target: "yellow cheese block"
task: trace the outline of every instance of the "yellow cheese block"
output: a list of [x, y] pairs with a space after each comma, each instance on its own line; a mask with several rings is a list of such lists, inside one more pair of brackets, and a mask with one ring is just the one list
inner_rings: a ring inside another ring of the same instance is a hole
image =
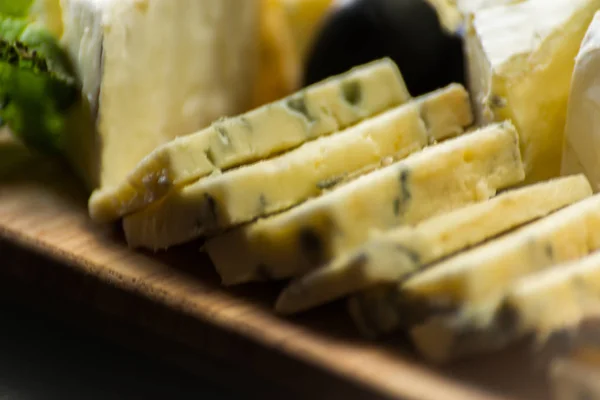
[[[221, 175], [201, 180], [172, 193], [156, 205], [124, 218], [124, 226], [127, 240], [130, 246], [160, 249], [183, 243], [197, 237], [212, 233], [287, 209], [319, 194], [340, 181], [376, 168], [383, 159], [395, 160], [403, 158], [433, 142], [462, 132], [472, 121], [468, 95], [461, 85], [451, 86], [362, 122], [335, 135], [319, 138], [280, 156], [236, 169]], [[444, 112], [439, 113], [440, 121], [436, 121], [437, 114], [429, 111], [436, 111], [439, 104], [445, 106]], [[455, 119], [449, 126], [439, 124], [448, 122], [448, 114]], [[428, 130], [427, 120], [438, 129]]]
[[229, 285], [255, 280], [288, 278], [302, 274], [363, 243], [372, 231], [385, 230], [404, 224], [413, 224], [433, 216], [467, 204], [483, 200], [495, 195], [495, 191], [522, 181], [524, 173], [519, 151], [517, 134], [512, 125], [505, 123], [491, 126], [427, 148], [399, 162], [370, 173], [279, 215], [264, 219], [224, 234], [207, 242], [206, 248], [224, 283]]
[[485, 8], [475, 12], [469, 24], [466, 46], [468, 58], [469, 81], [478, 121], [484, 123], [509, 119], [514, 123], [520, 134], [521, 150], [526, 167], [527, 176], [525, 184], [557, 176], [560, 172], [564, 129], [572, 75], [576, 56], [585, 33], [594, 14], [600, 7], [600, 0], [529, 0], [510, 4]]
[[[384, 333], [402, 326], [412, 325], [415, 318], [422, 321], [427, 316], [432, 315], [431, 335], [426, 334], [426, 323], [420, 329], [421, 341], [425, 342], [427, 338], [442, 337], [443, 330], [438, 325], [448, 325], [435, 319], [435, 315], [442, 310], [453, 312], [460, 311], [461, 325], [479, 323], [490, 319], [493, 314], [487, 311], [495, 309], [498, 300], [514, 282], [528, 274], [539, 271], [559, 263], [580, 258], [600, 247], [600, 195], [595, 195], [565, 208], [509, 234], [464, 252], [432, 266], [421, 273], [393, 287], [386, 287], [351, 298], [351, 313], [362, 331], [368, 334]], [[441, 341], [433, 341], [440, 349]], [[436, 355], [440, 356], [441, 350], [435, 350]], [[383, 318], [374, 318], [376, 314]]]
[[414, 227], [401, 227], [374, 237], [358, 249], [334, 260], [329, 264], [294, 281], [279, 296], [276, 306], [278, 312], [287, 314], [305, 310], [346, 295], [381, 284], [398, 281], [433, 262], [523, 224], [544, 216], [565, 206], [591, 196], [592, 192], [589, 182], [582, 174], [552, 180], [503, 193], [489, 200], [463, 207], [424, 221]]
[[313, 85], [280, 101], [266, 105], [239, 116], [220, 120], [200, 132], [178, 138], [156, 149], [142, 160], [126, 179], [116, 185], [94, 192], [89, 201], [90, 216], [97, 221], [110, 221], [139, 210], [157, 201], [174, 189], [216, 172], [259, 160], [295, 147], [305, 142], [340, 130], [388, 109], [409, 101], [410, 97], [397, 66], [389, 59], [383, 59], [353, 69], [343, 74]]

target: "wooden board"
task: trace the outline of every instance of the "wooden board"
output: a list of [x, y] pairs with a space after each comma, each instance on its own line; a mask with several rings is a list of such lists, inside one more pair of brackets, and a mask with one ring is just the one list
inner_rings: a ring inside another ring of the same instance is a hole
[[[19, 173], [0, 179], [0, 283], [0, 291], [22, 286], [24, 290], [12, 290], [15, 296], [24, 293], [32, 297], [42, 289], [67, 299], [62, 304], [72, 308], [69, 318], [74, 322], [89, 320], [99, 323], [105, 318], [138, 328], [140, 332], [156, 334], [160, 342], [174, 346], [167, 350], [133, 337], [129, 341], [149, 353], [169, 357], [177, 352], [189, 368], [194, 369], [194, 356], [208, 355], [224, 368], [214, 377], [238, 386], [251, 385], [261, 378], [299, 398], [388, 398], [447, 399], [525, 399], [548, 398], [544, 383], [543, 370], [532, 363], [523, 344], [497, 355], [462, 362], [440, 369], [435, 369], [419, 361], [399, 339], [374, 343], [360, 339], [349, 320], [342, 304], [334, 304], [299, 317], [284, 319], [273, 314], [271, 308], [279, 288], [275, 285], [252, 285], [231, 289], [222, 288], [209, 262], [194, 243], [160, 254], [135, 252], [127, 248], [117, 226], [95, 226], [87, 217], [85, 196], [65, 169], [46, 160], [36, 160], [20, 166]], [[109, 335], [121, 340], [124, 334], [107, 330]], [[41, 297], [36, 300], [41, 308], [49, 306]], [[233, 376], [249, 378], [232, 382]]]

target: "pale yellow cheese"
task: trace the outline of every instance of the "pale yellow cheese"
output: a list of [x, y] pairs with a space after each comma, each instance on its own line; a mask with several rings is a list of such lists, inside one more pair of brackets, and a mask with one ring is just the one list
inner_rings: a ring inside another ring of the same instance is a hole
[[363, 176], [286, 212], [245, 226], [208, 241], [206, 248], [224, 284], [235, 284], [254, 280], [286, 278], [302, 274], [363, 243], [373, 231], [390, 229], [403, 224], [413, 224], [433, 216], [467, 204], [483, 200], [495, 195], [496, 190], [516, 184], [523, 179], [523, 168], [518, 147], [518, 138], [513, 126], [508, 123], [494, 125], [427, 148], [401, 161]]
[[344, 74], [326, 79], [275, 103], [271, 103], [238, 116], [217, 121], [207, 128], [197, 133], [181, 137], [155, 149], [148, 155], [122, 181], [94, 193], [89, 202], [90, 217], [98, 221], [110, 221], [139, 210], [163, 197], [175, 188], [179, 188], [210, 174], [268, 157], [293, 148], [305, 142], [347, 127], [390, 108], [407, 102], [410, 98], [402, 77], [395, 64], [389, 59], [382, 59], [353, 69]]
[[526, 167], [527, 177], [524, 183], [530, 183], [559, 175], [567, 107], [575, 58], [587, 28], [594, 14], [600, 7], [600, 0], [530, 0], [517, 3], [485, 8], [475, 12], [469, 24], [466, 46], [468, 58], [469, 81], [478, 121], [482, 123], [510, 119], [516, 126], [520, 134], [521, 150]]
[[[463, 128], [472, 122], [468, 96], [460, 84], [451, 86], [362, 122], [335, 135], [319, 138], [280, 156], [236, 169], [215, 177], [204, 179], [171, 193], [155, 206], [125, 217], [124, 226], [129, 246], [160, 249], [183, 243], [192, 239], [282, 211], [318, 195], [338, 182], [374, 169], [385, 159], [391, 161], [403, 158], [436, 140], [463, 132]], [[429, 113], [440, 104], [445, 105], [445, 112], [440, 112], [440, 122], [436, 121], [437, 113]], [[448, 113], [455, 119], [450, 125], [439, 124], [448, 122]], [[432, 123], [430, 131], [425, 120]]]
[[[486, 311], [495, 309], [498, 300], [514, 282], [530, 273], [536, 272], [560, 263], [582, 257], [600, 247], [600, 195], [595, 195], [565, 208], [509, 234], [464, 252], [432, 266], [426, 270], [395, 286], [378, 289], [374, 293], [357, 296], [351, 300], [351, 312], [360, 329], [367, 333], [385, 332], [413, 324], [415, 319], [423, 321], [423, 317], [432, 316], [431, 324], [438, 324], [434, 316], [442, 310], [454, 312], [460, 310], [460, 325], [485, 323], [494, 315]], [[430, 336], [424, 332], [427, 326], [424, 322], [419, 334], [424, 342], [427, 338], [442, 337], [443, 330], [437, 325]], [[442, 348], [439, 340], [434, 342], [438, 349]], [[437, 357], [441, 357], [442, 350], [436, 350]], [[381, 315], [382, 319], [374, 318], [373, 315]]]
[[482, 309], [472, 310], [456, 317], [433, 319], [413, 329], [412, 336], [419, 350], [430, 359], [441, 362], [477, 353], [488, 352], [502, 347], [528, 334], [534, 334], [538, 344], [543, 346], [551, 335], [570, 331], [575, 336], [579, 325], [587, 320], [600, 318], [600, 252], [581, 259], [557, 265], [549, 269], [525, 277], [509, 287], [508, 291], [499, 302], [491, 302]]
[[402, 227], [375, 236], [358, 249], [335, 259], [330, 263], [292, 282], [279, 296], [275, 307], [278, 312], [287, 314], [305, 310], [335, 299], [379, 284], [398, 281], [433, 262], [523, 224], [544, 216], [565, 206], [590, 196], [592, 191], [588, 181], [582, 174], [573, 177], [560, 178], [506, 192], [489, 200], [463, 207], [424, 221], [414, 227]]
[[250, 107], [253, 85], [258, 67], [258, 0], [237, 1], [233, 0], [61, 0], [64, 32], [61, 41], [72, 61], [82, 85], [83, 96], [88, 104], [95, 124], [97, 140], [92, 146], [98, 154], [99, 172], [98, 189], [111, 188], [126, 179], [128, 173], [147, 155], [157, 147], [179, 136], [189, 134], [205, 127], [218, 118], [243, 112]]

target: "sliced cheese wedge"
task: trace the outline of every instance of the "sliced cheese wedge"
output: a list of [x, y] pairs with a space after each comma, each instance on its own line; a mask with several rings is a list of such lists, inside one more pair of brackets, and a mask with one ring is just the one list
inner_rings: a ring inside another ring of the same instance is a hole
[[525, 184], [554, 177], [560, 175], [562, 147], [568, 100], [575, 58], [587, 28], [594, 14], [600, 7], [600, 0], [529, 0], [510, 4], [485, 8], [475, 12], [470, 22], [466, 44], [468, 59], [469, 81], [478, 121], [484, 123], [509, 119], [514, 123], [520, 134], [521, 149], [526, 167], [527, 176]]
[[587, 320], [600, 317], [600, 253], [595, 253], [582, 259], [557, 265], [547, 270], [527, 276], [512, 285], [499, 303], [492, 302], [476, 311], [462, 312], [458, 317], [436, 318], [412, 329], [412, 336], [418, 350], [428, 358], [437, 362], [445, 362], [477, 353], [489, 352], [500, 348], [517, 339], [530, 334], [534, 334], [539, 345], [545, 343], [551, 335], [570, 331], [575, 334], [579, 325]]
[[279, 296], [275, 307], [278, 312], [288, 314], [298, 312], [379, 284], [398, 281], [435, 261], [550, 213], [592, 195], [592, 189], [583, 174], [552, 180], [506, 192], [486, 201], [466, 206], [427, 220], [414, 227], [402, 227], [376, 236], [358, 249], [334, 260], [329, 264], [294, 281]]
[[363, 243], [372, 231], [387, 230], [402, 224], [413, 224], [433, 216], [467, 204], [483, 200], [495, 195], [495, 191], [521, 182], [524, 173], [519, 151], [517, 134], [512, 125], [507, 123], [494, 125], [427, 148], [401, 161], [363, 176], [288, 211], [229, 232], [208, 241], [205, 246], [224, 284], [228, 285], [257, 280], [286, 278], [300, 275]]
[[[287, 209], [319, 194], [339, 181], [376, 168], [383, 159], [396, 160], [401, 159], [432, 142], [464, 132], [463, 128], [471, 123], [472, 119], [467, 92], [459, 84], [444, 89], [365, 121], [335, 135], [319, 138], [280, 156], [236, 169], [221, 175], [201, 180], [180, 190], [174, 191], [159, 203], [137, 213], [125, 217], [124, 224], [127, 240], [130, 245], [159, 249], [186, 242], [194, 238], [240, 224]], [[436, 105], [441, 105], [446, 108], [439, 111]]]
[[63, 34], [61, 40], [74, 65], [82, 84], [82, 91], [96, 123], [97, 139], [93, 145], [99, 154], [99, 188], [109, 188], [120, 183], [141, 160], [158, 146], [175, 138], [201, 129], [223, 115], [241, 113], [249, 108], [258, 64], [258, 0], [239, 1], [233, 0], [143, 0], [62, 0]]
[[179, 188], [210, 174], [262, 159], [298, 146], [305, 142], [347, 127], [390, 108], [407, 102], [410, 98], [402, 77], [394, 62], [386, 58], [353, 69], [346, 73], [313, 85], [277, 102], [268, 104], [236, 117], [223, 119], [196, 133], [178, 138], [157, 148], [144, 158], [122, 181], [93, 193], [89, 202], [90, 216], [97, 221], [110, 221], [139, 210], [163, 197], [175, 188]]
[[[350, 301], [351, 312], [360, 329], [367, 333], [383, 333], [405, 326], [419, 325], [419, 335], [424, 338], [440, 337], [439, 341], [433, 340], [439, 348], [449, 348], [448, 344], [442, 347], [442, 331], [439, 326], [446, 326], [446, 322], [440, 323], [439, 317], [443, 319], [451, 315], [451, 323], [460, 326], [467, 324], [474, 325], [491, 321], [498, 301], [516, 281], [527, 275], [550, 267], [559, 263], [577, 259], [584, 256], [600, 247], [600, 195], [595, 195], [565, 208], [515, 231], [443, 261], [399, 284], [375, 290], [375, 293], [356, 296]], [[427, 335], [425, 329], [429, 326], [434, 327], [430, 331], [435, 333]], [[451, 337], [446, 336], [446, 341], [452, 343]], [[380, 307], [383, 311], [370, 312]], [[382, 319], [374, 318], [378, 314]], [[459, 319], [453, 318], [458, 313]]]
[[600, 70], [600, 11], [595, 16], [589, 27], [576, 59], [575, 69], [572, 78], [572, 83], [568, 106], [562, 161], [562, 174], [585, 172], [596, 193], [600, 188], [600, 136], [597, 131], [597, 127], [600, 122]]

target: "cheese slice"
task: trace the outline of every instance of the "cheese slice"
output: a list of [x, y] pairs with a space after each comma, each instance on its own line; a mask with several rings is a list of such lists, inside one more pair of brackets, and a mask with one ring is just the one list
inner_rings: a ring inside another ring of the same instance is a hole
[[[464, 252], [432, 266], [426, 270], [397, 285], [374, 289], [377, 293], [355, 296], [351, 301], [351, 313], [362, 331], [370, 335], [380, 332], [384, 333], [402, 326], [413, 325], [415, 321], [422, 321], [431, 316], [436, 324], [435, 316], [440, 314], [440, 310], [453, 313], [466, 310], [461, 316], [463, 320], [459, 325], [465, 325], [465, 320], [476, 324], [491, 317], [486, 308], [493, 309], [497, 301], [514, 282], [528, 274], [542, 270], [556, 264], [580, 258], [600, 247], [600, 195], [594, 195], [526, 226], [514, 232]], [[433, 337], [442, 337], [441, 329], [437, 325]], [[374, 318], [378, 314], [382, 319]], [[383, 310], [372, 311], [379, 308]]]
[[398, 281], [433, 262], [523, 224], [544, 216], [565, 206], [591, 196], [592, 192], [587, 180], [582, 174], [548, 181], [503, 193], [489, 200], [463, 207], [424, 221], [414, 227], [402, 227], [377, 235], [358, 249], [334, 260], [329, 264], [294, 281], [281, 293], [276, 304], [276, 311], [287, 314], [298, 312], [379, 284]]
[[520, 134], [521, 150], [526, 167], [526, 184], [560, 175], [562, 147], [568, 100], [575, 58], [587, 28], [594, 14], [600, 7], [600, 0], [529, 0], [518, 3], [485, 8], [474, 13], [469, 25], [466, 46], [468, 59], [469, 83], [478, 121], [484, 123], [509, 119], [514, 123]]
[[569, 100], [562, 160], [562, 174], [585, 172], [596, 193], [600, 188], [600, 136], [596, 130], [600, 121], [600, 58], [600, 13], [597, 13], [589, 27], [576, 59], [576, 63], [572, 79], [572, 85]]
[[499, 303], [491, 303], [477, 312], [465, 313], [457, 318], [435, 319], [413, 329], [412, 336], [419, 350], [427, 357], [438, 362], [445, 362], [459, 357], [496, 350], [526, 335], [534, 334], [541, 346], [553, 335], [570, 331], [575, 335], [580, 324], [587, 320], [600, 318], [600, 253], [595, 253], [582, 259], [557, 265], [547, 270], [527, 276], [512, 285]]
[[494, 125], [427, 148], [401, 161], [363, 176], [286, 212], [231, 231], [208, 241], [205, 246], [224, 284], [230, 285], [256, 280], [288, 278], [302, 274], [363, 243], [372, 231], [387, 230], [402, 224], [413, 224], [440, 213], [493, 196], [497, 190], [521, 182], [523, 173], [516, 132], [511, 124], [507, 123]]
[[62, 0], [64, 30], [62, 41], [73, 61], [82, 83], [83, 93], [96, 119], [98, 138], [96, 145], [100, 156], [100, 187], [111, 187], [120, 183], [141, 160], [158, 146], [176, 137], [197, 131], [221, 116], [239, 113], [249, 108], [258, 62], [258, 1], [216, 0], [199, 1], [193, 0]]
[[218, 121], [198, 133], [178, 138], [154, 150], [128, 174], [127, 178], [113, 186], [95, 192], [89, 200], [90, 217], [98, 221], [110, 221], [139, 210], [163, 197], [173, 189], [193, 182], [207, 175], [271, 156], [298, 146], [305, 142], [340, 130], [388, 109], [409, 101], [410, 97], [401, 75], [393, 61], [386, 58], [353, 69], [344, 74], [320, 82], [277, 102], [268, 104], [239, 116]]
[[[124, 226], [129, 246], [157, 249], [165, 248], [287, 209], [321, 193], [338, 181], [374, 169], [386, 158], [393, 160], [400, 159], [432, 142], [461, 133], [472, 121], [468, 95], [461, 85], [452, 85], [445, 90], [441, 90], [363, 122], [335, 135], [319, 138], [280, 156], [237, 169], [218, 176], [204, 179], [173, 192], [156, 205], [124, 218]], [[438, 104], [446, 108], [444, 112], [436, 113]], [[448, 115], [454, 120], [448, 125]]]

